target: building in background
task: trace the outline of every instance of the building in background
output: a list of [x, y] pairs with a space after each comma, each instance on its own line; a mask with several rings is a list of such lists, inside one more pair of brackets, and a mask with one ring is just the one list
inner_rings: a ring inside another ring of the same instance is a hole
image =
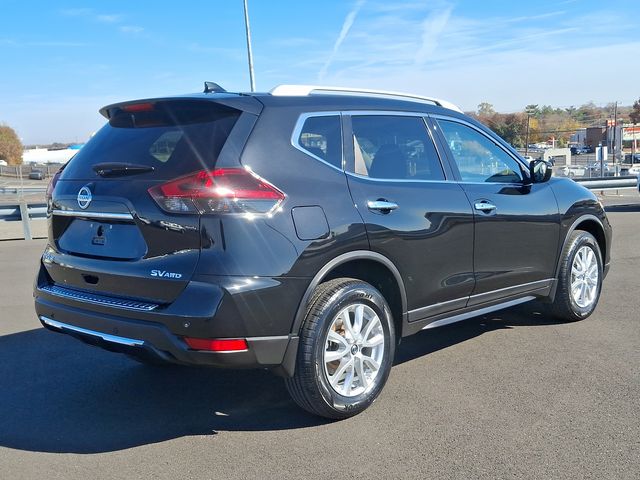
[[580, 128], [582, 129], [578, 129], [575, 133], [571, 135], [569, 143], [575, 145], [580, 146], [584, 146], [588, 145], [586, 142], [587, 135], [586, 130], [588, 129], [584, 128]]
[[75, 145], [71, 145], [66, 148], [56, 149], [41, 148], [25, 149], [23, 153], [23, 164], [63, 164], [67, 162], [82, 148], [83, 144], [79, 144]]
[[638, 152], [638, 145], [640, 138], [640, 124], [624, 124], [622, 134], [623, 148], [632, 150], [633, 154], [634, 153]]
[[600, 145], [607, 145], [607, 128], [603, 126], [604, 127], [586, 127], [586, 138], [585, 143], [586, 145], [594, 148]]

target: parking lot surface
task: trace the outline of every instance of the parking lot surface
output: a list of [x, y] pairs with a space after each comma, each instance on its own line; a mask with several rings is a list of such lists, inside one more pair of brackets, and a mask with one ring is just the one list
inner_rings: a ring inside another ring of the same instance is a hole
[[639, 478], [640, 461], [640, 205], [611, 205], [608, 209], [614, 229], [613, 262], [596, 312], [586, 321], [559, 325], [530, 304], [404, 338], [388, 383], [378, 401], [363, 414], [342, 422], [328, 422], [300, 411], [287, 396], [282, 380], [263, 371], [228, 371], [174, 367], [154, 369], [41, 328], [32, 310], [31, 285], [44, 240], [0, 242], [0, 479], [269, 478], [538, 478]]

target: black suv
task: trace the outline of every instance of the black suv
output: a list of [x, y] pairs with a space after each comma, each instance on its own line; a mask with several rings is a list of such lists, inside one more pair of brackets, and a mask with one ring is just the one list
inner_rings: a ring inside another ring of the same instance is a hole
[[292, 397], [302, 407], [322, 417], [343, 418], [359, 413], [375, 400], [386, 382], [401, 337], [536, 299], [546, 303], [551, 314], [566, 320], [579, 320], [593, 313], [610, 262], [611, 228], [601, 204], [592, 193], [569, 179], [551, 177], [551, 168], [541, 160], [527, 164], [510, 145], [446, 101], [403, 94], [326, 87], [280, 86], [268, 93], [230, 93], [210, 84], [202, 94], [122, 102], [101, 109], [108, 122], [52, 180], [48, 193], [49, 232], [34, 291], [36, 313], [45, 327], [130, 356], [143, 362], [267, 368], [284, 377]]

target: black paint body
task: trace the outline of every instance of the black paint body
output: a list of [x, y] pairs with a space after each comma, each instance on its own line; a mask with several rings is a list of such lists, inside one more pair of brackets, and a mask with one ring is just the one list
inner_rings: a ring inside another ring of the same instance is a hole
[[[568, 179], [553, 178], [546, 183], [498, 184], [466, 184], [462, 182], [443, 138], [431, 118], [436, 116], [463, 120], [479, 129], [521, 162], [516, 152], [483, 126], [460, 113], [421, 102], [339, 95], [280, 97], [267, 95], [202, 94], [186, 97], [195, 101], [221, 104], [241, 112], [216, 162], [217, 167], [248, 167], [287, 195], [275, 214], [248, 219], [242, 216], [169, 214], [161, 210], [146, 190], [171, 178], [159, 178], [151, 172], [125, 178], [102, 178], [88, 170], [78, 178], [63, 172], [53, 192], [49, 220], [49, 242], [35, 286], [36, 314], [83, 329], [144, 340], [144, 349], [171, 361], [237, 367], [270, 367], [290, 376], [297, 347], [297, 337], [311, 289], [324, 279], [334, 276], [379, 276], [379, 288], [398, 293], [393, 314], [400, 336], [409, 335], [440, 319], [527, 295], [543, 298], [553, 296], [560, 253], [568, 233], [583, 224], [595, 230], [607, 268], [610, 260], [611, 227], [595, 195]], [[353, 175], [353, 149], [349, 113], [382, 111], [421, 115], [437, 149], [446, 179], [438, 182], [386, 181]], [[344, 170], [337, 169], [292, 146], [292, 134], [300, 115], [315, 112], [342, 113]], [[161, 306], [150, 312], [132, 311], [55, 296], [41, 288], [52, 285], [103, 296], [150, 301]], [[249, 351], [223, 354], [188, 350], [182, 336], [209, 338], [248, 338]], [[88, 184], [94, 197], [87, 211], [131, 213], [132, 220], [119, 221], [50, 215], [53, 210], [78, 210], [76, 194]], [[399, 209], [384, 213], [367, 209], [368, 200], [387, 199], [399, 204]], [[473, 203], [481, 198], [497, 205], [496, 213], [487, 215], [474, 210]], [[111, 349], [126, 350], [75, 331], [69, 333]], [[151, 277], [151, 270], [178, 273], [180, 278]]]

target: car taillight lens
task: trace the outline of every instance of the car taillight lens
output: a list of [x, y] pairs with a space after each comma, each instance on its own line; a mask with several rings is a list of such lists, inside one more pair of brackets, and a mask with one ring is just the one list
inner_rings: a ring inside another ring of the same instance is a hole
[[241, 168], [221, 168], [212, 170], [203, 170], [148, 189], [151, 196], [162, 209], [171, 213], [202, 213], [206, 214], [227, 213], [262, 214], [272, 212], [282, 201], [285, 197], [284, 193], [249, 170]]
[[231, 352], [248, 351], [248, 345], [245, 339], [208, 339], [200, 338], [184, 337], [184, 340], [191, 350], [202, 350], [218, 352]]
[[59, 169], [54, 175], [51, 179], [47, 187], [45, 195], [46, 202], [49, 203], [51, 200], [54, 189], [58, 181], [62, 171], [62, 169]]

